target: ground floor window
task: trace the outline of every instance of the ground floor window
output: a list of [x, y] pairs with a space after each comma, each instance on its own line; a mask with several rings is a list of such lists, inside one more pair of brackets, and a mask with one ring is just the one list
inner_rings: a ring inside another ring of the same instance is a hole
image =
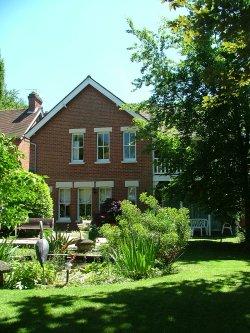
[[80, 188], [82, 189], [78, 189], [78, 219], [82, 218], [85, 219], [89, 219], [92, 215], [92, 188]]
[[128, 188], [128, 200], [135, 204], [137, 203], [137, 188], [135, 186], [131, 186], [129, 187]]
[[99, 188], [99, 209], [103, 203], [104, 203], [107, 198], [112, 198], [112, 188], [110, 187], [101, 187], [103, 188]]
[[59, 189], [59, 220], [64, 221], [62, 220], [69, 221], [70, 219], [70, 208], [71, 194], [71, 190], [69, 189]]

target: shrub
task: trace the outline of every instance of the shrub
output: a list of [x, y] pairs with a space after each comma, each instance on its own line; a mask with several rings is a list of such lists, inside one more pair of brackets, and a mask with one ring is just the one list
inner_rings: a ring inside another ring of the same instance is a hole
[[92, 224], [97, 225], [95, 226], [100, 227], [105, 223], [114, 224], [116, 223], [116, 219], [121, 213], [121, 205], [120, 201], [115, 200], [110, 198], [107, 198], [100, 208], [100, 213], [96, 214], [92, 222]]
[[115, 227], [107, 224], [101, 227], [101, 231], [104, 237], [108, 238], [108, 244], [102, 248], [103, 253], [113, 258], [120, 269], [123, 270], [123, 274], [135, 278], [140, 278], [149, 274], [151, 268], [155, 266], [157, 260], [161, 267], [165, 267], [171, 263], [183, 250], [187, 243], [190, 233], [188, 210], [184, 208], [180, 209], [170, 208], [161, 208], [153, 196], [147, 196], [144, 192], [140, 197], [140, 201], [149, 206], [149, 208], [143, 212], [129, 201], [125, 200], [121, 203], [122, 214], [118, 217], [118, 223]]
[[45, 235], [45, 239], [46, 238], [49, 244], [49, 253], [56, 254], [62, 254], [67, 252], [68, 250], [69, 245], [74, 244], [76, 241], [76, 239], [71, 239], [70, 236], [63, 232], [57, 232], [53, 233]]
[[53, 265], [48, 262], [44, 264], [44, 277], [42, 269], [40, 265], [37, 261], [29, 261], [17, 262], [15, 261], [12, 266], [12, 272], [8, 273], [6, 278], [5, 287], [12, 289], [29, 289], [34, 288], [37, 284], [41, 284], [44, 280], [48, 284], [52, 284], [55, 279], [56, 275], [56, 271]]
[[14, 247], [13, 244], [13, 240], [11, 241], [6, 238], [6, 239], [3, 238], [1, 243], [0, 244], [0, 260], [5, 261], [10, 261], [15, 253], [17, 249], [17, 247]]
[[[21, 169], [17, 169], [9, 173], [7, 173], [0, 184], [0, 204], [1, 208], [0, 213], [0, 223], [7, 228], [11, 228], [27, 220], [28, 216], [33, 217], [53, 217], [53, 205], [48, 186], [43, 177]], [[4, 193], [1, 199], [1, 192]]]

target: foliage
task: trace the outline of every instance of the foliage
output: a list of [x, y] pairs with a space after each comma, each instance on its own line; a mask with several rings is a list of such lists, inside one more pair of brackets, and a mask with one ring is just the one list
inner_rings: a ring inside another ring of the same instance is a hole
[[169, 265], [183, 250], [187, 243], [190, 233], [188, 214], [188, 209], [161, 208], [157, 203], [154, 197], [142, 193], [139, 200], [150, 207], [144, 212], [127, 200], [122, 201], [121, 205], [122, 213], [118, 219], [118, 223], [115, 227], [105, 224], [101, 229], [102, 234], [108, 239], [108, 244], [103, 246], [102, 251], [112, 257], [116, 262], [119, 268], [123, 270], [124, 275], [136, 278], [140, 278], [150, 273], [150, 269], [156, 265], [155, 258], [162, 267]]
[[15, 261], [12, 266], [12, 271], [9, 273], [7, 275], [5, 286], [10, 289], [29, 289], [34, 288], [37, 284], [41, 284], [45, 280], [47, 284], [51, 284], [55, 281], [56, 272], [53, 264], [46, 262], [44, 266], [44, 278], [43, 273], [40, 264], [36, 261], [24, 261], [19, 262]]
[[249, 240], [250, 242], [250, 205], [249, 164], [250, 152], [249, 139], [250, 131], [249, 86], [250, 82], [249, 71], [249, 60], [250, 40], [249, 17], [250, 2], [245, 0], [234, 1], [224, 0], [198, 0], [174, 0], [169, 2], [171, 9], [177, 9], [175, 19], [164, 19], [157, 33], [144, 29], [137, 29], [129, 20], [130, 32], [137, 38], [137, 42], [132, 48], [132, 61], [141, 63], [141, 77], [134, 82], [137, 89], [144, 85], [152, 87], [152, 96], [146, 101], [136, 106], [136, 110], [146, 110], [150, 115], [150, 121], [136, 123], [141, 129], [141, 135], [152, 140], [152, 147], [157, 151], [160, 162], [168, 161], [169, 175], [181, 168], [180, 176], [174, 177], [167, 189], [167, 198], [176, 197], [183, 201], [196, 202], [202, 207], [214, 213], [225, 221], [233, 217], [238, 212], [245, 214]]
[[11, 260], [16, 252], [17, 248], [18, 247], [13, 246], [13, 239], [12, 241], [7, 238], [6, 239], [2, 238], [2, 242], [0, 244], [0, 260], [5, 261], [7, 262]]
[[86, 276], [84, 280], [84, 283], [94, 285], [107, 284], [120, 283], [129, 280], [117, 272], [116, 267], [110, 263], [106, 262], [100, 263], [94, 262], [92, 263], [87, 265], [82, 269], [82, 273], [86, 274]]
[[0, 216], [0, 220], [2, 224], [8, 227], [13, 227], [18, 224], [23, 223], [29, 216], [42, 217], [51, 217], [53, 214], [53, 205], [48, 186], [43, 177], [24, 170], [20, 168], [7, 174], [4, 178], [0, 186], [0, 191], [4, 194], [1, 199], [1, 204], [2, 208]]
[[116, 222], [116, 217], [120, 215], [121, 213], [121, 206], [120, 201], [115, 200], [111, 198], [107, 198], [103, 204], [102, 202], [100, 209], [100, 213], [95, 216], [92, 222], [92, 224], [96, 225], [97, 227], [101, 227], [102, 225], [106, 223], [115, 224]]
[[11, 139], [3, 134], [0, 134], [0, 222], [3, 227], [11, 228], [27, 220], [28, 216], [43, 217], [51, 217], [53, 214], [53, 203], [51, 198], [49, 189], [43, 177], [24, 170], [21, 168], [20, 159], [21, 155]]
[[49, 253], [58, 254], [60, 254], [67, 253], [69, 245], [74, 244], [76, 241], [76, 239], [71, 239], [69, 234], [62, 232], [60, 232], [56, 231], [54, 234], [54, 232], [49, 235], [46, 236], [46, 238], [49, 244]]
[[7, 90], [7, 89], [4, 82], [4, 62], [0, 55], [0, 112], [1, 110], [14, 109], [19, 109], [26, 108], [26, 105], [23, 101], [23, 100], [18, 97], [18, 91], [16, 90]]
[[18, 150], [17, 146], [13, 143], [13, 139], [1, 133], [0, 136], [0, 180], [1, 182], [6, 173], [11, 172], [11, 171], [21, 167], [20, 158], [21, 158], [21, 154]]
[[142, 237], [132, 233], [130, 235], [119, 240], [117, 249], [114, 249], [112, 257], [114, 260], [120, 272], [125, 276], [134, 279], [140, 279], [148, 276], [151, 270], [155, 264], [156, 255], [157, 251], [157, 246], [153, 240]]

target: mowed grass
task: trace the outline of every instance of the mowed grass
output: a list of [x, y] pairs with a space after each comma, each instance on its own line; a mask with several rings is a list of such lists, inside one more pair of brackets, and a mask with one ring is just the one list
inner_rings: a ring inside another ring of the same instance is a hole
[[191, 241], [187, 250], [175, 265], [175, 272], [168, 276], [129, 283], [110, 285], [72, 287], [20, 291], [0, 290], [0, 332], [16, 332], [20, 333], [31, 332], [123, 332], [250, 332], [250, 257], [246, 250], [232, 239], [224, 239], [222, 243], [218, 241], [200, 240]]

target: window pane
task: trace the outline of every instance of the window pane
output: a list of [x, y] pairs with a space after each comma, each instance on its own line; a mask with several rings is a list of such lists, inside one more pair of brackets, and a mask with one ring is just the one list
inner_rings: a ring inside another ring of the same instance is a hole
[[128, 132], [124, 132], [124, 145], [128, 145], [129, 143], [129, 133]]
[[91, 203], [91, 199], [92, 189], [79, 189], [79, 202], [82, 203]]
[[105, 159], [109, 159], [109, 147], [104, 147], [104, 154], [103, 158]]
[[87, 204], [86, 207], [86, 214], [84, 215], [88, 216], [91, 216], [92, 215], [91, 208], [91, 204]]
[[79, 160], [79, 152], [78, 148], [73, 148], [73, 160]]
[[74, 161], [83, 160], [83, 134], [73, 134], [73, 138], [72, 155], [72, 160]]
[[100, 204], [104, 202], [107, 198], [111, 198], [112, 196], [112, 188], [100, 188], [99, 191], [99, 198]]
[[130, 133], [130, 145], [135, 145], [135, 133]]
[[129, 146], [125, 146], [124, 149], [124, 157], [125, 159], [129, 159], [130, 158], [129, 155]]
[[65, 207], [65, 217], [69, 218], [70, 216], [70, 207], [71, 206], [67, 205]]
[[129, 200], [134, 203], [136, 202], [136, 187], [128, 187], [128, 200]]
[[79, 148], [79, 152], [78, 157], [79, 160], [83, 160], [83, 148]]
[[65, 208], [64, 210], [65, 207], [62, 203], [60, 206], [60, 217], [64, 217], [65, 213]]
[[111, 188], [107, 188], [106, 194], [106, 198], [111, 198], [112, 196], [112, 189]]
[[104, 158], [103, 149], [102, 147], [98, 147], [98, 159], [103, 159]]
[[79, 207], [79, 217], [82, 217], [86, 215], [85, 212], [85, 205], [84, 204], [80, 204]]
[[74, 134], [73, 137], [73, 144], [75, 147], [78, 142], [78, 135]]
[[63, 203], [70, 203], [70, 189], [60, 189], [59, 196], [60, 194], [60, 202]]
[[135, 159], [135, 146], [130, 146], [129, 149], [130, 147], [129, 152], [129, 158], [134, 159]]
[[98, 133], [98, 146], [103, 146], [103, 134], [102, 133]]
[[83, 145], [83, 135], [79, 135], [78, 138], [79, 146], [82, 147]]
[[107, 146], [109, 145], [109, 133], [104, 133], [103, 137], [104, 145]]

